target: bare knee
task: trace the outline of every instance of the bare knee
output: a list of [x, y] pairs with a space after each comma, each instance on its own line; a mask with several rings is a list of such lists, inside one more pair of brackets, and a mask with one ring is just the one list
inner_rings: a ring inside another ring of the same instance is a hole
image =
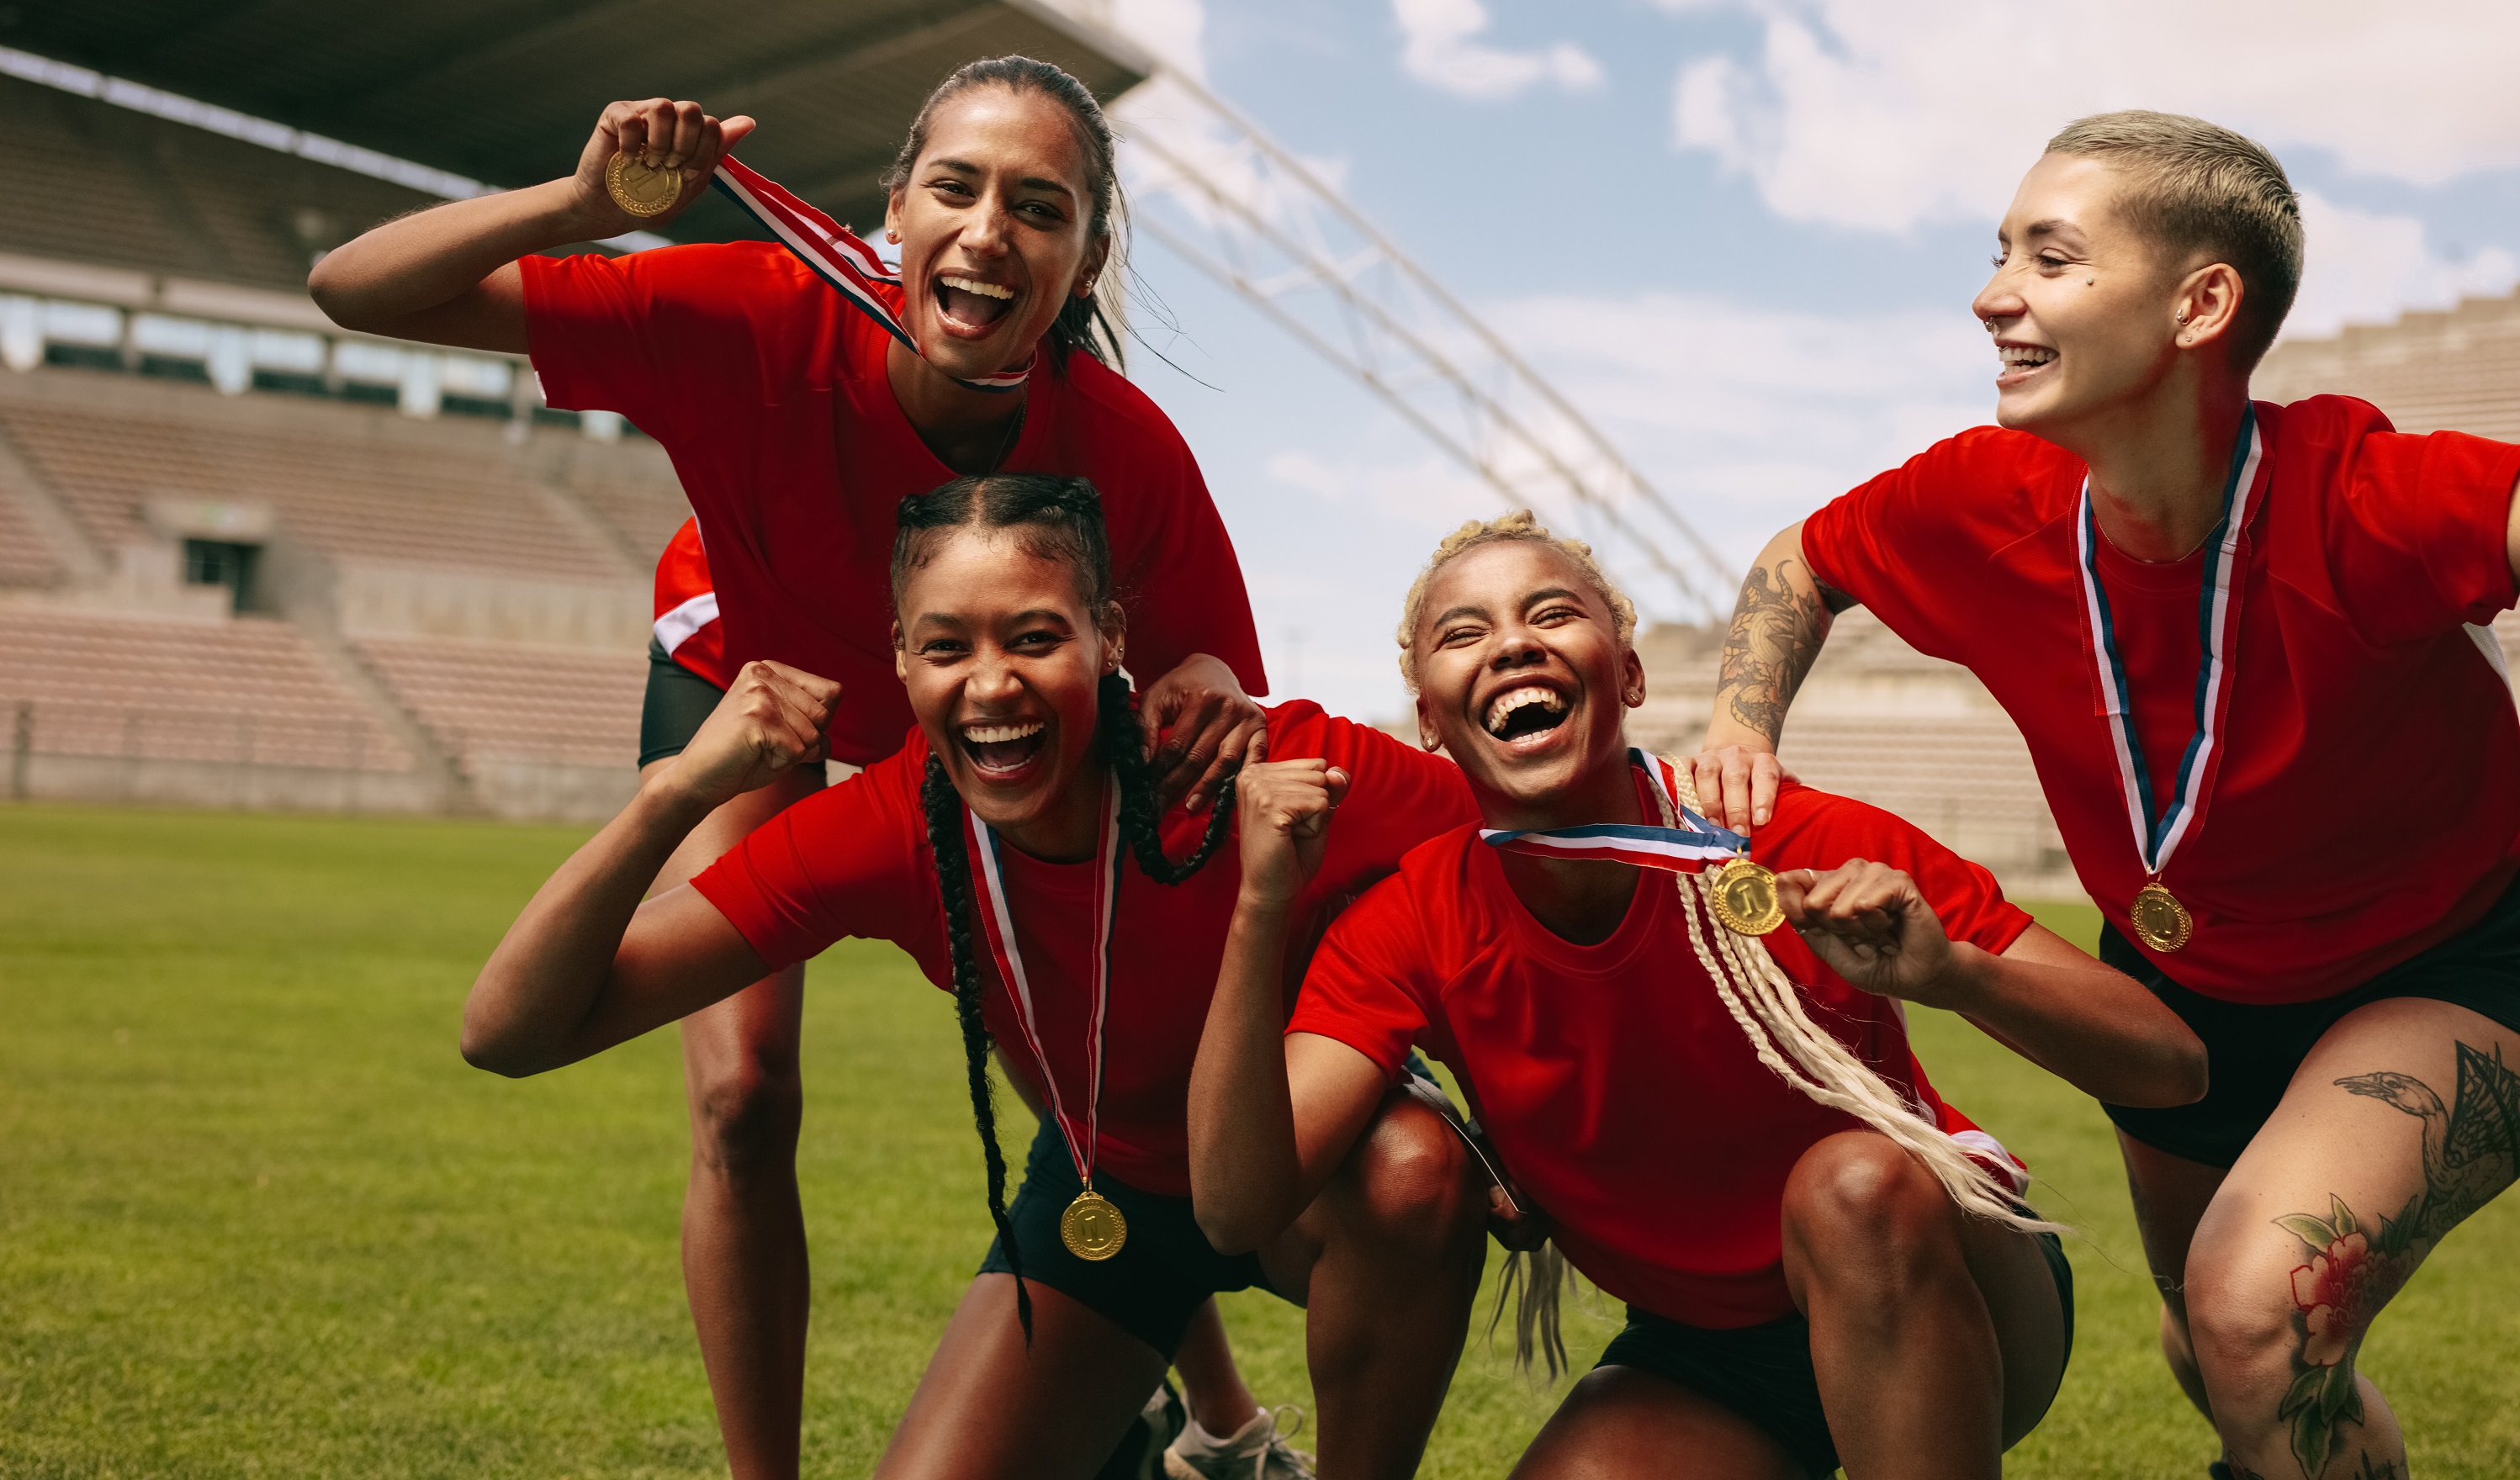
[[1869, 1132], [1846, 1132], [1827, 1138], [1805, 1152], [1789, 1175], [1782, 1201], [1783, 1233], [1789, 1280], [1824, 1283], [1842, 1277], [1913, 1285], [1965, 1264], [1955, 1221], [1959, 1215], [1938, 1181], [1918, 1161], [1886, 1138]]
[[689, 1068], [695, 1161], [699, 1170], [722, 1178], [739, 1179], [765, 1172], [778, 1173], [792, 1169], [801, 1122], [802, 1095], [800, 1077], [792, 1064], [768, 1064], [748, 1055], [742, 1062], [722, 1067]]
[[1484, 1233], [1485, 1207], [1471, 1192], [1468, 1156], [1457, 1133], [1434, 1110], [1400, 1098], [1389, 1103], [1343, 1165], [1337, 1184], [1340, 1220], [1353, 1233], [1398, 1252], [1424, 1258], [1444, 1258]]
[[2240, 1258], [2222, 1257], [2201, 1245], [2190, 1254], [2184, 1292], [2185, 1329], [2190, 1357], [2214, 1402], [2217, 1417], [2243, 1416], [2263, 1408], [2268, 1421], [2294, 1377], [2292, 1356], [2300, 1341], [2295, 1329], [2286, 1271], [2270, 1272]]

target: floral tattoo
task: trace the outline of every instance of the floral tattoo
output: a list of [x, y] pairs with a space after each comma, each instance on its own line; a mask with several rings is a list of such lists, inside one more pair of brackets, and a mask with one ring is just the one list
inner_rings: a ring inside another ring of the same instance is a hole
[[[2355, 1359], [2372, 1317], [2406, 1281], [2439, 1238], [2520, 1176], [2520, 1076], [2502, 1063], [2498, 1045], [2490, 1055], [2459, 1042], [2454, 1094], [2448, 1106], [2432, 1088], [2410, 1075], [2386, 1070], [2334, 1081], [2351, 1094], [2374, 1099], [2421, 1121], [2424, 1189], [2371, 1229], [2334, 1194], [2326, 1217], [2295, 1213], [2274, 1220], [2308, 1246], [2309, 1261], [2292, 1271], [2290, 1291], [2301, 1344], [2294, 1357], [2295, 1380], [2278, 1407], [2278, 1417], [2289, 1422], [2291, 1449], [2306, 1477], [2317, 1480], [2335, 1449], [2342, 1423], [2362, 1423], [2364, 1409], [2356, 1381]], [[2364, 1457], [2357, 1480], [2392, 1480], [2398, 1467]]]
[[1777, 743], [1788, 707], [1825, 640], [1833, 612], [1851, 604], [1821, 586], [1818, 598], [1797, 591], [1785, 571], [1799, 562], [1788, 559], [1774, 568], [1754, 566], [1744, 581], [1722, 654], [1718, 697], [1736, 720]]

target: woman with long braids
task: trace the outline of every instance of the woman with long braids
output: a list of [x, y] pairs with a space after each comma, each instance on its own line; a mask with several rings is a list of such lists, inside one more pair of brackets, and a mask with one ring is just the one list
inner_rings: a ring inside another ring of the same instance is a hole
[[[895, 940], [957, 1001], [997, 1240], [946, 1332], [878, 1473], [887, 1476], [1091, 1475], [1154, 1385], [1192, 1315], [1217, 1291], [1262, 1285], [1306, 1306], [1326, 1476], [1405, 1475], [1414, 1470], [1459, 1352], [1479, 1275], [1487, 1202], [1462, 1144], [1439, 1116], [1387, 1084], [1350, 1156], [1277, 1235], [1227, 1257], [1209, 1245], [1192, 1211], [1183, 1105], [1239, 883], [1228, 806], [1204, 820], [1159, 805], [1123, 680], [1125, 613], [1115, 601], [1099, 498], [1082, 479], [1004, 474], [962, 479], [901, 505], [892, 569], [896, 665], [919, 724], [899, 752], [773, 819], [692, 882], [640, 903], [656, 867], [714, 807], [822, 754], [837, 686], [776, 662], [750, 662], [688, 748], [540, 889], [487, 964], [467, 1007], [464, 1051], [471, 1061], [512, 1075], [556, 1068], [698, 1009], [846, 935]], [[1299, 701], [1268, 711], [1268, 747], [1352, 779], [1348, 816], [1287, 921], [1301, 939], [1415, 844], [1473, 815], [1457, 768]], [[1049, 1107], [1018, 1194], [1007, 1205], [984, 1057], [992, 1041]]]
[[[957, 475], [1016, 469], [1087, 476], [1107, 493], [1114, 580], [1133, 626], [1163, 793], [1202, 805], [1258, 735], [1264, 677], [1241, 573], [1192, 456], [1163, 413], [1122, 378], [1110, 314], [1124, 271], [1111, 131], [1090, 91], [1055, 65], [1010, 56], [964, 66], [926, 99], [889, 171], [885, 232], [901, 248], [896, 275], [864, 243], [727, 157], [755, 121], [662, 98], [607, 107], [570, 176], [389, 221], [326, 256], [308, 283], [315, 299], [343, 327], [400, 338], [530, 355], [552, 406], [620, 412], [665, 446], [698, 516], [676, 541], [677, 621], [657, 628], [668, 641], [711, 609], [716, 641], [652, 650], [640, 763], [651, 776], [682, 749], [744, 662], [766, 658], [837, 681], [844, 695], [828, 731], [831, 757], [863, 766], [892, 753], [912, 719], [890, 671], [885, 588], [895, 504]], [[802, 971], [788, 966], [682, 1025], [694, 1155], [684, 1213], [685, 1280], [737, 1480], [780, 1480], [796, 1472], [809, 1278], [793, 1164], [803, 1098], [796, 1065]], [[712, 184], [781, 238], [605, 254], [536, 255], [568, 244], [664, 229]], [[661, 864], [660, 888], [682, 883], [755, 827], [821, 785], [809, 766], [734, 798]]]
[[2036, 1423], [2059, 1385], [2071, 1341], [2071, 1282], [2054, 1233], [2016, 1200], [2027, 1178], [1996, 1143], [1938, 1098], [1909, 1050], [1899, 999], [1951, 1009], [2084, 1089], [2156, 1105], [2194, 1099], [2205, 1088], [2202, 1047], [2167, 1009], [2006, 904], [1988, 875], [1884, 812], [1794, 786], [1751, 849], [1695, 815], [1687, 773], [1629, 749], [1621, 713], [1644, 698], [1631, 607], [1582, 545], [1552, 538], [1525, 514], [1465, 527], [1445, 541], [1410, 595], [1399, 634], [1424, 740], [1461, 762], [1482, 817], [1420, 847], [1333, 924], [1312, 960], [1291, 1023], [1279, 1006], [1287, 912], [1347, 828], [1358, 783], [1316, 761], [1255, 764], [1238, 778], [1242, 894], [1191, 1086], [1192, 1202], [1220, 1249], [1271, 1240], [1345, 1159], [1413, 1041], [1451, 1065], [1493, 1140], [1518, 1207], [1591, 1280], [1629, 1303], [1629, 1323], [1539, 1435], [1515, 1473], [1528, 1477], [1672, 1475], [1711, 1480], [1998, 1476], [2002, 1452]]

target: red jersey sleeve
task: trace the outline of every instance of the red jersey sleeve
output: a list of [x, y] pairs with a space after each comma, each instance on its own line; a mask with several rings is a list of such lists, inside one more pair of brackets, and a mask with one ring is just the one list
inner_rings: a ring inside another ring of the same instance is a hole
[[1964, 663], [1968, 642], [1986, 622], [1969, 598], [1983, 587], [1991, 554], [2036, 525], [2022, 491], [2052, 477], [2071, 458], [2047, 443], [1997, 427], [1978, 427], [1936, 444], [1901, 466], [1837, 498], [1807, 517], [1800, 532], [1803, 556], [1822, 584], [1855, 599], [1919, 651]]
[[1333, 923], [1314, 955], [1286, 1031], [1330, 1037], [1359, 1051], [1388, 1074], [1397, 1076], [1413, 1045], [1430, 1040], [1430, 1024], [1439, 1017], [1440, 983], [1431, 981], [1431, 959], [1424, 942], [1421, 913], [1406, 878], [1391, 877], [1372, 887]]
[[757, 361], [767, 347], [759, 343], [748, 308], [762, 297], [751, 281], [763, 270], [759, 243], [685, 245], [612, 257], [593, 253], [520, 259], [530, 358], [549, 405], [562, 409], [617, 411], [653, 436], [679, 431], [681, 410], [714, 403], [676, 394], [677, 387], [698, 378], [712, 385], [749, 384], [761, 380]]
[[859, 937], [909, 943], [917, 932], [941, 930], [941, 912], [918, 796], [926, 749], [915, 741], [893, 756], [779, 813], [694, 879], [692, 886], [711, 902], [763, 960], [775, 968], [812, 958], [840, 938]]
[[2520, 447], [2454, 431], [2398, 434], [2377, 408], [2352, 398], [2328, 396], [2277, 409], [2261, 408], [2261, 414], [2309, 424], [2289, 428], [2284, 447], [2333, 461], [2333, 472], [2318, 480], [2333, 500], [2322, 533], [2337, 595], [2358, 626], [2378, 643], [2409, 641], [2439, 634], [2461, 623], [2487, 624], [2515, 598], [2506, 537], [2515, 482], [2520, 480]]
[[1752, 857], [1775, 870], [1837, 868], [1855, 857], [1884, 863], [1911, 875], [1950, 937], [2001, 955], [2033, 923], [2030, 915], [2006, 899], [1992, 875], [1895, 815], [1855, 800], [1795, 784], [1780, 789], [1774, 821], [1753, 835]]

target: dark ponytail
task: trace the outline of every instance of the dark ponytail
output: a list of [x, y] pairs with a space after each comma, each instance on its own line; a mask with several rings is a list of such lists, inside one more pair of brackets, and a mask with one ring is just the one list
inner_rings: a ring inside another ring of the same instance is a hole
[[[1063, 561], [1072, 568], [1083, 605], [1100, 619], [1114, 609], [1106, 529], [1099, 494], [1087, 479], [1044, 473], [995, 473], [959, 478], [923, 495], [905, 497], [899, 505], [891, 576], [896, 611], [910, 576], [926, 562], [934, 546], [953, 530], [969, 526], [1013, 530], [1029, 555]], [[983, 988], [974, 937], [972, 875], [964, 805], [940, 758], [929, 755], [921, 796], [947, 926], [951, 972], [976, 1130], [983, 1144], [990, 1212], [1009, 1270], [1016, 1278], [1017, 1314], [1030, 1342], [1031, 1305], [1005, 1198], [1006, 1162], [997, 1137], [995, 1107], [988, 1064], [991, 1042], [982, 1015]], [[1115, 673], [1103, 677], [1098, 689], [1096, 758], [1110, 767], [1118, 788], [1120, 834], [1144, 875], [1168, 886], [1193, 877], [1221, 846], [1234, 815], [1233, 783], [1219, 786], [1201, 842], [1178, 864], [1166, 858], [1147, 743], [1127, 680]]]
[[990, 1214], [1010, 1272], [1015, 1279], [1017, 1314], [1028, 1346], [1032, 1335], [1032, 1307], [1023, 1278], [1020, 1249], [1006, 1207], [1007, 1165], [997, 1134], [994, 1094], [988, 1071], [990, 1038], [982, 1017], [982, 985], [972, 939], [973, 910], [970, 867], [962, 799], [949, 781], [943, 762], [931, 754], [925, 768], [921, 796], [946, 919], [954, 995], [966, 1056], [967, 1074], [976, 1129], [983, 1145]]
[[1085, 297], [1068, 296], [1046, 336], [1054, 364], [1063, 368], [1066, 354], [1078, 348], [1117, 370], [1123, 367], [1120, 286], [1125, 272], [1126, 204], [1118, 186], [1113, 134], [1103, 111], [1088, 87], [1055, 64], [1016, 55], [968, 62], [940, 82], [922, 106], [896, 157], [878, 181], [888, 194], [906, 187], [926, 145], [934, 112], [954, 98], [975, 87], [998, 86], [1016, 94], [1039, 93], [1060, 106], [1068, 114], [1088, 157], [1089, 236], [1110, 243], [1093, 293]]

